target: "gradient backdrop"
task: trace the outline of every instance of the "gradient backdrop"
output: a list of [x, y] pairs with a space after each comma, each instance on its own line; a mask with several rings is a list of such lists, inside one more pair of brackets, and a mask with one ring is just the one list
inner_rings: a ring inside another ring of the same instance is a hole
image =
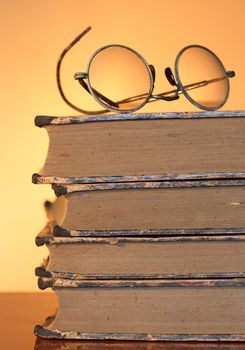
[[[0, 0], [1, 50], [0, 66], [1, 96], [1, 135], [0, 139], [1, 165], [1, 200], [0, 291], [26, 291], [37, 290], [34, 269], [47, 254], [47, 249], [35, 247], [34, 238], [46, 221], [42, 205], [44, 199], [53, 199], [53, 194], [48, 185], [31, 185], [31, 174], [38, 171], [44, 162], [49, 140], [44, 130], [34, 127], [33, 122], [35, 115], [77, 115], [62, 100], [56, 87], [55, 72], [57, 58], [64, 47], [79, 33], [90, 24], [93, 29], [69, 55], [63, 65], [63, 81], [67, 95], [74, 101], [85, 107], [92, 108], [96, 105], [82, 93], [72, 78], [74, 72], [84, 70], [89, 56], [100, 46], [112, 43], [119, 43], [132, 47], [144, 56], [148, 62], [154, 64], [157, 70], [157, 82], [161, 88], [167, 86], [163, 75], [165, 66], [173, 67], [175, 58], [180, 49], [189, 44], [201, 44], [213, 50], [221, 59], [227, 69], [234, 69], [238, 76], [231, 81], [231, 95], [224, 109], [244, 109], [245, 47], [245, 0], [186, 0], [182, 1], [156, 0], [126, 0], [122, 1], [110, 0], [42, 0]], [[178, 102], [156, 102], [141, 111], [190, 111], [196, 109], [183, 96]]]

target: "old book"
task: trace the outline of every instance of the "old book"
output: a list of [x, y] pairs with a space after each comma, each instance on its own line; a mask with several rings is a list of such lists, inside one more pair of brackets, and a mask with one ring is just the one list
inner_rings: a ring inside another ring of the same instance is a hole
[[174, 236], [170, 237], [102, 237], [98, 238], [92, 237], [53, 237], [46, 227], [36, 238], [37, 245], [46, 243], [49, 250], [49, 259], [40, 267], [36, 268], [36, 276], [72, 279], [135, 279], [202, 278], [232, 278], [245, 277], [245, 235]]
[[49, 148], [46, 160], [43, 168], [39, 174], [34, 174], [33, 179], [34, 183], [76, 183], [148, 181], [183, 179], [230, 178], [245, 178], [245, 111], [224, 111], [206, 112], [182, 113], [170, 113], [138, 114], [72, 117], [50, 117], [38, 116], [35, 121], [36, 125], [46, 129], [49, 136]]
[[167, 182], [154, 182], [91, 184], [65, 185], [54, 186], [56, 194], [61, 196], [57, 202], [61, 202], [59, 211], [61, 220], [57, 222], [58, 226], [54, 230], [55, 235], [93, 236], [110, 235], [164, 235], [222, 233], [244, 233], [245, 223], [245, 180], [238, 180], [177, 181]]
[[59, 300], [59, 310], [56, 316], [50, 323], [43, 326], [36, 326], [35, 331], [36, 335], [49, 338], [82, 339], [160, 340], [245, 340], [244, 328], [245, 308], [245, 279], [217, 280], [154, 280], [94, 281], [39, 278], [39, 286], [43, 288], [50, 287], [54, 288]]

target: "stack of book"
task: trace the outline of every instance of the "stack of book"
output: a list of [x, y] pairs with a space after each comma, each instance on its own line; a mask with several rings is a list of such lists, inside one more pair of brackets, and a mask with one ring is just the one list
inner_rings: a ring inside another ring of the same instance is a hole
[[77, 117], [36, 117], [35, 122], [37, 126], [45, 128], [49, 136], [49, 149], [44, 166], [40, 173], [33, 175], [33, 183], [51, 184], [57, 197], [51, 208], [50, 221], [36, 238], [36, 245], [46, 244], [50, 253], [46, 263], [36, 269], [40, 289], [53, 288], [59, 299], [59, 309], [57, 315], [47, 319], [46, 324], [36, 326], [35, 333], [39, 336], [49, 338], [88, 339], [158, 340], [245, 340], [244, 318], [245, 310], [245, 111], [217, 112], [137, 114]]

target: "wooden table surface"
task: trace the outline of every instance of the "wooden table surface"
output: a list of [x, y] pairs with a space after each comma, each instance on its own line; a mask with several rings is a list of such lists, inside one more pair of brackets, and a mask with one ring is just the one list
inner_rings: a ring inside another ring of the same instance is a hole
[[121, 350], [129, 349], [148, 350], [225, 350], [229, 349], [234, 350], [245, 350], [245, 343], [205, 343], [183, 342], [135, 342], [113, 341], [73, 341], [37, 339], [33, 333], [33, 329], [36, 324], [41, 324], [46, 317], [53, 314], [57, 307], [57, 301], [54, 293], [0, 293], [0, 330], [1, 334], [0, 341], [0, 350], [29, 350], [33, 349], [38, 350]]

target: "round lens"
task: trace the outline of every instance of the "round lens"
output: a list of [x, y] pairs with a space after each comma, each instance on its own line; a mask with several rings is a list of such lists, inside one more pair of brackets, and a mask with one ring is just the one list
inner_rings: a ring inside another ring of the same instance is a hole
[[178, 55], [176, 63], [176, 75], [181, 83], [184, 93], [189, 100], [200, 108], [213, 110], [221, 107], [227, 99], [229, 91], [229, 82], [223, 65], [216, 55], [206, 48], [197, 46], [191, 46], [182, 50], [182, 52]]
[[89, 82], [91, 92], [97, 101], [107, 108], [112, 110], [133, 111], [139, 108], [146, 103], [150, 96], [152, 89], [153, 82], [149, 67], [143, 58], [133, 50], [119, 45], [115, 45], [102, 48], [93, 56], [89, 64], [88, 73], [89, 71]]

